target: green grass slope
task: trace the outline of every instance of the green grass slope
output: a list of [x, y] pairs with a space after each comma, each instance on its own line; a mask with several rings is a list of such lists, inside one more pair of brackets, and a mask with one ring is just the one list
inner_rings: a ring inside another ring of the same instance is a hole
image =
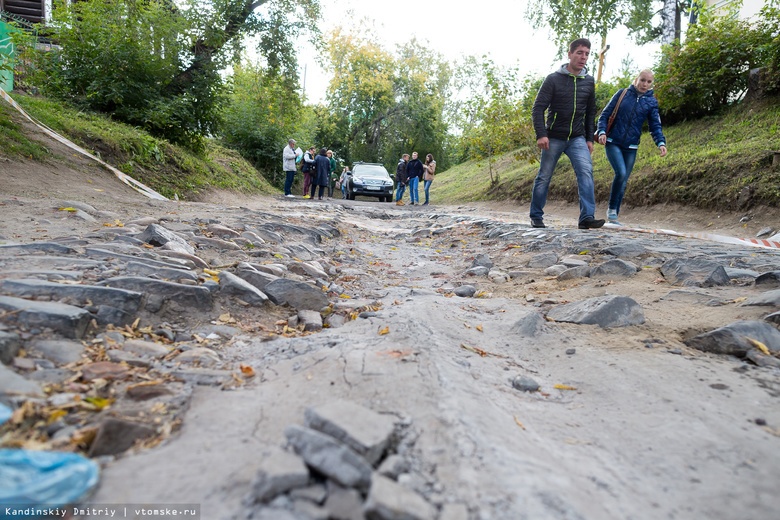
[[[125, 173], [169, 198], [177, 196], [181, 199], [200, 200], [210, 190], [225, 190], [246, 194], [279, 193], [258, 171], [235, 151], [220, 146], [216, 141], [208, 140], [204, 152], [198, 154], [156, 138], [137, 128], [113, 121], [104, 115], [79, 111], [63, 103], [38, 96], [29, 96], [14, 92], [13, 97], [32, 117]], [[0, 156], [9, 160], [23, 158], [45, 162], [49, 154], [46, 148], [26, 135], [22, 115], [0, 99]]]
[[[780, 99], [775, 98], [734, 106], [724, 114], [664, 127], [669, 151], [667, 157], [661, 159], [649, 133], [644, 133], [636, 164], [625, 194], [624, 205], [639, 206], [667, 203], [693, 206], [701, 209], [742, 210], [757, 206], [780, 207], [780, 166], [772, 166], [773, 152], [780, 151]], [[538, 169], [538, 152], [531, 161], [516, 159], [521, 155], [516, 151], [493, 159], [492, 165], [485, 159], [461, 164], [437, 175], [435, 185], [436, 200], [443, 203], [458, 203], [480, 200], [511, 200], [529, 203], [534, 178]], [[550, 186], [550, 199], [577, 203], [577, 188], [573, 171], [567, 158], [562, 157]], [[602, 146], [597, 145], [593, 155], [596, 198], [600, 204], [608, 200], [613, 175]], [[498, 182], [491, 185], [490, 166]]]

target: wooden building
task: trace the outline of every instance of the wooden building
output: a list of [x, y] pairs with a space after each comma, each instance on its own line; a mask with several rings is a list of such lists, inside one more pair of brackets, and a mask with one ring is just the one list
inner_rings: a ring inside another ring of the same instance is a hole
[[46, 0], [0, 0], [0, 11], [9, 14], [12, 18], [25, 20], [31, 23], [40, 23], [45, 21], [47, 16], [47, 11]]

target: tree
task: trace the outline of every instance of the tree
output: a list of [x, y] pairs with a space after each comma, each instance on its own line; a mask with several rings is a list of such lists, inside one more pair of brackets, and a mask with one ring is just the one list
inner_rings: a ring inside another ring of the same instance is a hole
[[193, 0], [181, 7], [170, 0], [86, 0], [61, 4], [53, 11], [55, 18], [50, 28], [52, 37], [60, 44], [60, 51], [38, 53], [36, 61], [40, 72], [37, 85], [43, 90], [88, 108], [110, 113], [119, 120], [145, 128], [158, 137], [199, 148], [203, 136], [216, 135], [219, 130], [222, 104], [226, 94], [221, 72], [238, 54], [245, 36], [258, 35], [260, 53], [269, 69], [296, 78], [297, 61], [290, 51], [295, 37], [319, 16], [319, 0], [216, 0], [199, 3]]
[[[414, 40], [400, 47], [396, 56], [385, 49], [378, 42], [338, 28], [326, 39], [330, 66], [334, 75], [327, 92], [328, 115], [320, 120], [321, 125], [328, 128], [326, 143], [339, 147], [340, 155], [346, 161], [359, 160], [380, 162], [393, 166], [400, 155], [414, 149], [422, 153], [433, 153], [442, 169], [447, 161], [439, 161], [446, 135], [446, 124], [442, 117], [444, 93], [448, 80], [448, 64]], [[371, 34], [369, 30], [360, 34]]]
[[463, 159], [487, 159], [491, 185], [496, 186], [500, 180], [498, 172], [494, 167], [495, 156], [517, 149], [516, 158], [531, 158], [536, 151], [528, 148], [528, 143], [535, 141], [530, 116], [530, 111], [525, 109], [523, 102], [527, 88], [535, 83], [530, 80], [519, 81], [517, 69], [503, 69], [498, 67], [490, 60], [485, 58], [480, 62], [472, 58], [466, 61], [456, 76], [464, 83], [474, 85], [475, 78], [484, 78], [484, 91], [474, 90], [470, 98], [463, 103], [462, 110], [464, 114], [462, 132], [458, 147]]
[[[597, 35], [600, 39], [599, 46], [593, 46], [596, 50], [606, 48], [608, 32], [620, 25], [626, 26], [637, 41], [646, 40], [648, 34], [655, 34], [651, 21], [654, 14], [653, 0], [531, 0], [526, 11], [526, 17], [534, 28], [549, 27], [554, 39], [563, 53], [569, 42], [577, 38]], [[601, 68], [599, 68], [597, 79], [600, 80]]]
[[222, 136], [227, 145], [236, 149], [258, 169], [270, 174], [270, 181], [282, 185], [280, 156], [281, 150], [289, 138], [295, 138], [303, 143], [301, 128], [304, 110], [303, 103], [294, 81], [269, 69], [256, 65], [235, 66], [231, 79], [231, 93], [223, 113], [224, 121]]

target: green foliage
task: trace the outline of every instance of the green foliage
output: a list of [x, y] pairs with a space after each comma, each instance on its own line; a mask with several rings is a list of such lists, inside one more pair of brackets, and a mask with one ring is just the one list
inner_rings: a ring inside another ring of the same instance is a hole
[[[414, 40], [400, 47], [395, 55], [373, 40], [338, 29], [328, 37], [328, 53], [334, 77], [329, 86], [327, 96], [328, 110], [318, 110], [317, 135], [323, 144], [334, 150], [337, 156], [348, 164], [358, 160], [380, 162], [393, 169], [401, 154], [416, 151], [422, 155], [433, 153], [440, 170], [446, 168], [447, 160], [444, 150], [448, 125], [443, 116], [444, 92], [448, 83], [449, 68], [439, 55], [431, 52]], [[367, 30], [361, 34], [372, 34]]]
[[[135, 127], [113, 121], [103, 114], [76, 109], [61, 101], [35, 96], [16, 94], [15, 99], [32, 116], [50, 128], [167, 197], [177, 196], [181, 199], [198, 200], [205, 192], [215, 189], [229, 190], [245, 193], [274, 193], [273, 188], [259, 176], [257, 171], [234, 151], [220, 146], [213, 139], [205, 139], [203, 151], [197, 154], [157, 138]], [[56, 160], [41, 146], [29, 141], [19, 126], [9, 117], [5, 117], [6, 110], [0, 110], [0, 150], [11, 155], [22, 155], [36, 160], [47, 161]]]
[[45, 147], [36, 142], [29, 139], [21, 130], [15, 119], [22, 117], [3, 101], [0, 101], [0, 163], [6, 158], [24, 157], [24, 158], [41, 161], [46, 157], [48, 152]]
[[[643, 135], [636, 162], [624, 199], [624, 210], [628, 216], [632, 207], [656, 204], [680, 204], [705, 209], [735, 211], [761, 206], [776, 207], [780, 202], [780, 168], [772, 165], [772, 150], [780, 150], [780, 99], [772, 98], [764, 101], [730, 107], [720, 114], [665, 127], [664, 131], [669, 145], [669, 155], [662, 159], [648, 134]], [[453, 167], [437, 177], [434, 187], [436, 200], [446, 203], [458, 203], [482, 200], [515, 200], [529, 204], [534, 179], [538, 170], [538, 162], [516, 161], [514, 149], [496, 158], [492, 167], [500, 172], [501, 180], [496, 186], [489, 183], [489, 164], [484, 160], [471, 160]], [[561, 160], [550, 185], [549, 200], [566, 201], [576, 206], [578, 200], [576, 180], [569, 161]], [[599, 208], [607, 202], [614, 173], [601, 146], [597, 146], [593, 154], [595, 190]]]
[[766, 92], [773, 94], [780, 93], [780, 0], [770, 0], [765, 4], [760, 13], [760, 29], [768, 35], [773, 37], [764, 43], [761, 51], [766, 57], [766, 68], [762, 80], [762, 85]]
[[215, 70], [206, 70], [195, 79], [191, 89], [173, 94], [169, 90], [173, 79], [183, 67], [190, 41], [181, 37], [188, 32], [188, 22], [180, 13], [171, 10], [169, 4], [157, 1], [113, 0], [92, 0], [86, 2], [58, 5], [54, 12], [55, 19], [51, 27], [61, 49], [35, 53], [35, 74], [31, 80], [44, 92], [86, 108], [112, 114], [117, 119], [146, 129], [155, 135], [180, 143], [198, 147], [202, 135], [215, 131], [218, 120], [216, 108], [221, 99], [221, 84]]
[[696, 25], [690, 26], [685, 45], [674, 44], [663, 48], [661, 60], [656, 70], [655, 89], [664, 119], [668, 122], [703, 116], [715, 112], [740, 99], [747, 89], [748, 70], [770, 63], [771, 43], [776, 36], [780, 25], [776, 9], [773, 18], [757, 24], [742, 20], [734, 16], [717, 16], [705, 10]]
[[281, 152], [290, 137], [294, 138], [303, 144], [300, 128], [303, 105], [297, 90], [297, 75], [290, 79], [258, 66], [243, 65], [235, 67], [232, 79], [232, 92], [224, 111], [224, 125], [222, 137], [225, 144], [236, 149], [259, 170], [275, 174], [269, 176], [277, 183], [282, 182], [281, 171]]
[[637, 40], [649, 41], [647, 35], [653, 31], [651, 20], [655, 13], [652, 0], [531, 0], [527, 5], [525, 16], [535, 28], [547, 27], [560, 50], [560, 55], [565, 55], [568, 50], [568, 43], [578, 38], [593, 34], [601, 36], [601, 41], [597, 47], [593, 41], [594, 49], [603, 47], [609, 31], [620, 25], [627, 27]]
[[466, 69], [461, 71], [461, 77], [473, 76], [484, 79], [484, 95], [478, 89], [466, 100], [461, 109], [464, 116], [461, 121], [462, 133], [457, 143], [457, 149], [461, 158], [487, 159], [489, 177], [493, 185], [499, 182], [498, 170], [493, 169], [493, 162], [497, 156], [533, 141], [533, 132], [530, 116], [530, 109], [524, 101], [530, 97], [530, 92], [524, 89], [536, 87], [536, 81], [528, 78], [521, 82], [518, 77], [519, 73], [517, 69], [497, 67], [489, 58], [480, 62], [473, 60], [464, 64]]
[[171, 2], [167, 0], [87, 0], [82, 2], [65, 2], [53, 10], [55, 18], [50, 27], [51, 36], [61, 46], [55, 51], [34, 53], [31, 80], [42, 91], [86, 108], [107, 113], [124, 122], [143, 128], [157, 136], [201, 151], [204, 136], [218, 135], [226, 96], [225, 85], [219, 72], [242, 47], [244, 36], [259, 35], [258, 48], [269, 71], [294, 75], [298, 63], [291, 51], [292, 39], [303, 30], [311, 30], [311, 22], [319, 17], [319, 0], [222, 0]]

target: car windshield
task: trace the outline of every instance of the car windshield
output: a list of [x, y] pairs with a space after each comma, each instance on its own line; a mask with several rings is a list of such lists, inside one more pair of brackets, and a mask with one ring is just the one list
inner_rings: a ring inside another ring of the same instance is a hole
[[355, 165], [354, 168], [353, 175], [356, 176], [378, 178], [384, 179], [389, 177], [388, 173], [384, 167], [380, 165]]

